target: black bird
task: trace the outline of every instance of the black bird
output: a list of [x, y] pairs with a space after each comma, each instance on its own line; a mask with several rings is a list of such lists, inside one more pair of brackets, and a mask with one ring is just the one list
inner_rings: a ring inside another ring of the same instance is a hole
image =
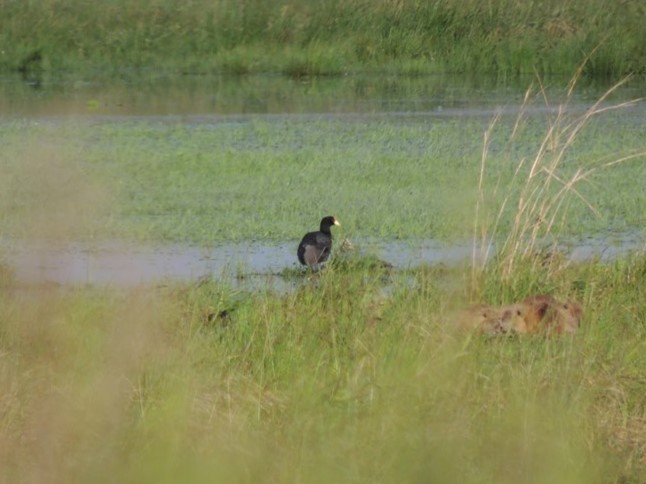
[[312, 269], [318, 270], [321, 264], [329, 258], [332, 247], [332, 237], [330, 229], [333, 225], [341, 225], [334, 216], [327, 216], [322, 219], [320, 223], [320, 231], [307, 233], [300, 242], [297, 253], [298, 258], [301, 264], [306, 265]]

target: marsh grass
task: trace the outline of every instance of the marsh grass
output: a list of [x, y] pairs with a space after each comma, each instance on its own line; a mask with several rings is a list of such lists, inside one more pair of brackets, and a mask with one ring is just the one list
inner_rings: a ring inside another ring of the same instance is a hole
[[[451, 325], [451, 312], [466, 300], [442, 281], [463, 279], [467, 273], [460, 268], [429, 268], [413, 271], [405, 282], [387, 281], [370, 269], [323, 271], [316, 280], [305, 278], [293, 293], [243, 292], [214, 281], [132, 291], [82, 289], [3, 292], [0, 308], [0, 392], [0, 460], [6, 482], [87, 480], [133, 482], [210, 482], [214, 480], [383, 482], [431, 480], [441, 482], [577, 482], [640, 481], [646, 473], [645, 324], [643, 284], [646, 260], [641, 254], [608, 265], [593, 261], [568, 267], [558, 277], [557, 284], [573, 288], [586, 309], [582, 329], [572, 337], [556, 339], [505, 338], [491, 339], [456, 332]], [[227, 309], [227, 318], [209, 317]], [[520, 266], [518, 271], [533, 274], [531, 268]]]
[[445, 71], [495, 74], [511, 77], [537, 69], [543, 74], [571, 72], [585, 55], [601, 44], [598, 53], [586, 67], [586, 73], [595, 76], [619, 75], [644, 71], [642, 39], [644, 35], [644, 10], [639, 0], [632, 0], [610, 5], [600, 0], [579, 0], [565, 4], [555, 0], [537, 3], [498, 0], [484, 4], [480, 2], [434, 1], [429, 2], [352, 0], [347, 2], [302, 0], [278, 1], [246, 0], [237, 2], [194, 0], [179, 5], [168, 0], [134, 4], [123, 0], [97, 4], [74, 0], [62, 6], [55, 2], [42, 0], [31, 2], [5, 2], [0, 33], [0, 70], [17, 70], [29, 77], [41, 70], [88, 72], [99, 70], [119, 76], [125, 71], [147, 72], [162, 69], [174, 72], [204, 73], [219, 72], [242, 74], [252, 72], [278, 72], [293, 76], [348, 73], [364, 71], [422, 73]]
[[[646, 150], [639, 148], [630, 152], [621, 152], [594, 159], [572, 158], [567, 155], [580, 146], [578, 139], [591, 120], [609, 111], [624, 109], [643, 101], [639, 99], [613, 104], [606, 102], [613, 92], [629, 80], [626, 78], [610, 87], [600, 98], [583, 112], [571, 114], [568, 108], [583, 67], [582, 65], [570, 82], [563, 100], [556, 107], [552, 105], [539, 79], [537, 93], [532, 87], [528, 89], [510, 133], [504, 156], [496, 160], [508, 165], [513, 174], [507, 184], [500, 175], [493, 185], [484, 183], [489, 161], [489, 147], [500, 118], [495, 116], [484, 134], [479, 183], [479, 196], [476, 202], [472, 264], [474, 281], [482, 269], [494, 255], [492, 248], [496, 244], [494, 265], [499, 270], [501, 281], [508, 281], [519, 273], [519, 265], [529, 265], [537, 272], [558, 268], [564, 261], [559, 252], [559, 235], [571, 216], [570, 210], [573, 201], [583, 205], [595, 217], [601, 218], [601, 213], [580, 190], [580, 185], [589, 184], [602, 173], [628, 162], [642, 163], [646, 157]], [[516, 153], [510, 149], [516, 142], [516, 138], [526, 122], [526, 113], [537, 94], [549, 110], [546, 116], [545, 133], [534, 154], [518, 159]], [[511, 223], [502, 234], [500, 226], [502, 220], [511, 214]], [[504, 196], [497, 196], [500, 191]]]

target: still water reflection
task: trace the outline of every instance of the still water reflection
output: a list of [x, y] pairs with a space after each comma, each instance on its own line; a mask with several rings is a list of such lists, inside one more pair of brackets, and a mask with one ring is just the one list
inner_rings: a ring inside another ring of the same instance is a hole
[[[533, 77], [521, 77], [508, 82], [489, 77], [468, 78], [463, 76], [443, 75], [410, 77], [392, 76], [357, 76], [329, 78], [291, 79], [279, 76], [250, 76], [242, 77], [220, 76], [139, 77], [105, 80], [86, 80], [82, 78], [46, 78], [35, 88], [33, 83], [26, 83], [17, 76], [0, 78], [0, 112], [2, 116], [28, 117], [41, 116], [157, 116], [257, 114], [352, 113], [439, 113], [472, 110], [490, 113], [493, 107], [520, 105], [528, 85], [538, 85]], [[596, 100], [610, 86], [606, 83], [594, 83], [582, 80], [577, 88], [575, 102], [587, 105]], [[610, 101], [631, 99], [646, 94], [645, 79], [635, 79], [619, 90]], [[568, 78], [553, 78], [543, 81], [553, 103], [558, 103]]]

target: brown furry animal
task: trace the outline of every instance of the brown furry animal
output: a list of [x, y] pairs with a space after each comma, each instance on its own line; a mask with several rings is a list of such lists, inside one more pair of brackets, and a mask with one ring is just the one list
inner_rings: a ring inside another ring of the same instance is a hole
[[554, 318], [548, 321], [550, 331], [556, 334], [573, 333], [578, 330], [582, 316], [582, 307], [578, 302], [570, 300], [562, 303], [560, 302], [553, 307], [554, 313], [553, 311]]
[[528, 297], [518, 304], [522, 307], [523, 317], [525, 324], [526, 333], [533, 334], [540, 332], [560, 334], [565, 333], [573, 333], [578, 329], [582, 315], [582, 308], [580, 304], [574, 301], [561, 302], [550, 295], [542, 294]]
[[512, 332], [522, 334], [528, 333], [527, 325], [527, 321], [529, 314], [527, 307], [521, 304], [514, 304], [510, 305], [504, 306], [500, 309], [501, 314], [501, 318], [508, 332]]
[[458, 313], [456, 317], [457, 326], [462, 329], [477, 330], [484, 334], [491, 335], [497, 335], [514, 333], [521, 334], [553, 334], [574, 333], [578, 329], [582, 315], [582, 306], [575, 301], [562, 302], [547, 294], [540, 294], [528, 297], [518, 303], [496, 308], [482, 304], [473, 306]]
[[534, 334], [540, 331], [543, 322], [551, 307], [558, 303], [551, 295], [542, 294], [538, 295], [530, 296], [521, 301], [518, 305], [522, 307], [523, 317], [525, 324], [525, 333]]
[[515, 305], [498, 308], [494, 308], [490, 306], [481, 304], [469, 308], [460, 312], [457, 317], [457, 326], [464, 329], [478, 330], [483, 333], [489, 335], [495, 335], [506, 334], [517, 331], [517, 326], [524, 326], [524, 321], [520, 312], [521, 308]]
[[459, 328], [472, 330], [481, 328], [484, 323], [496, 317], [497, 311], [488, 305], [480, 304], [468, 308], [459, 312], [456, 317], [456, 323]]

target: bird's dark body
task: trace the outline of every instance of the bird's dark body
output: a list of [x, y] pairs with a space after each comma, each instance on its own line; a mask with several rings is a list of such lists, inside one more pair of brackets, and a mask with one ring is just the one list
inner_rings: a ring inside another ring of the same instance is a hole
[[320, 264], [324, 263], [329, 258], [332, 248], [332, 235], [330, 229], [332, 225], [338, 225], [338, 221], [333, 217], [329, 216], [322, 219], [319, 231], [305, 234], [298, 247], [297, 253], [298, 259], [300, 263], [314, 269], [320, 268]]
[[322, 263], [328, 259], [331, 252], [332, 244], [332, 239], [331, 234], [326, 234], [322, 232], [310, 232], [305, 235], [299, 245], [297, 253], [299, 260], [301, 264], [310, 266]]

